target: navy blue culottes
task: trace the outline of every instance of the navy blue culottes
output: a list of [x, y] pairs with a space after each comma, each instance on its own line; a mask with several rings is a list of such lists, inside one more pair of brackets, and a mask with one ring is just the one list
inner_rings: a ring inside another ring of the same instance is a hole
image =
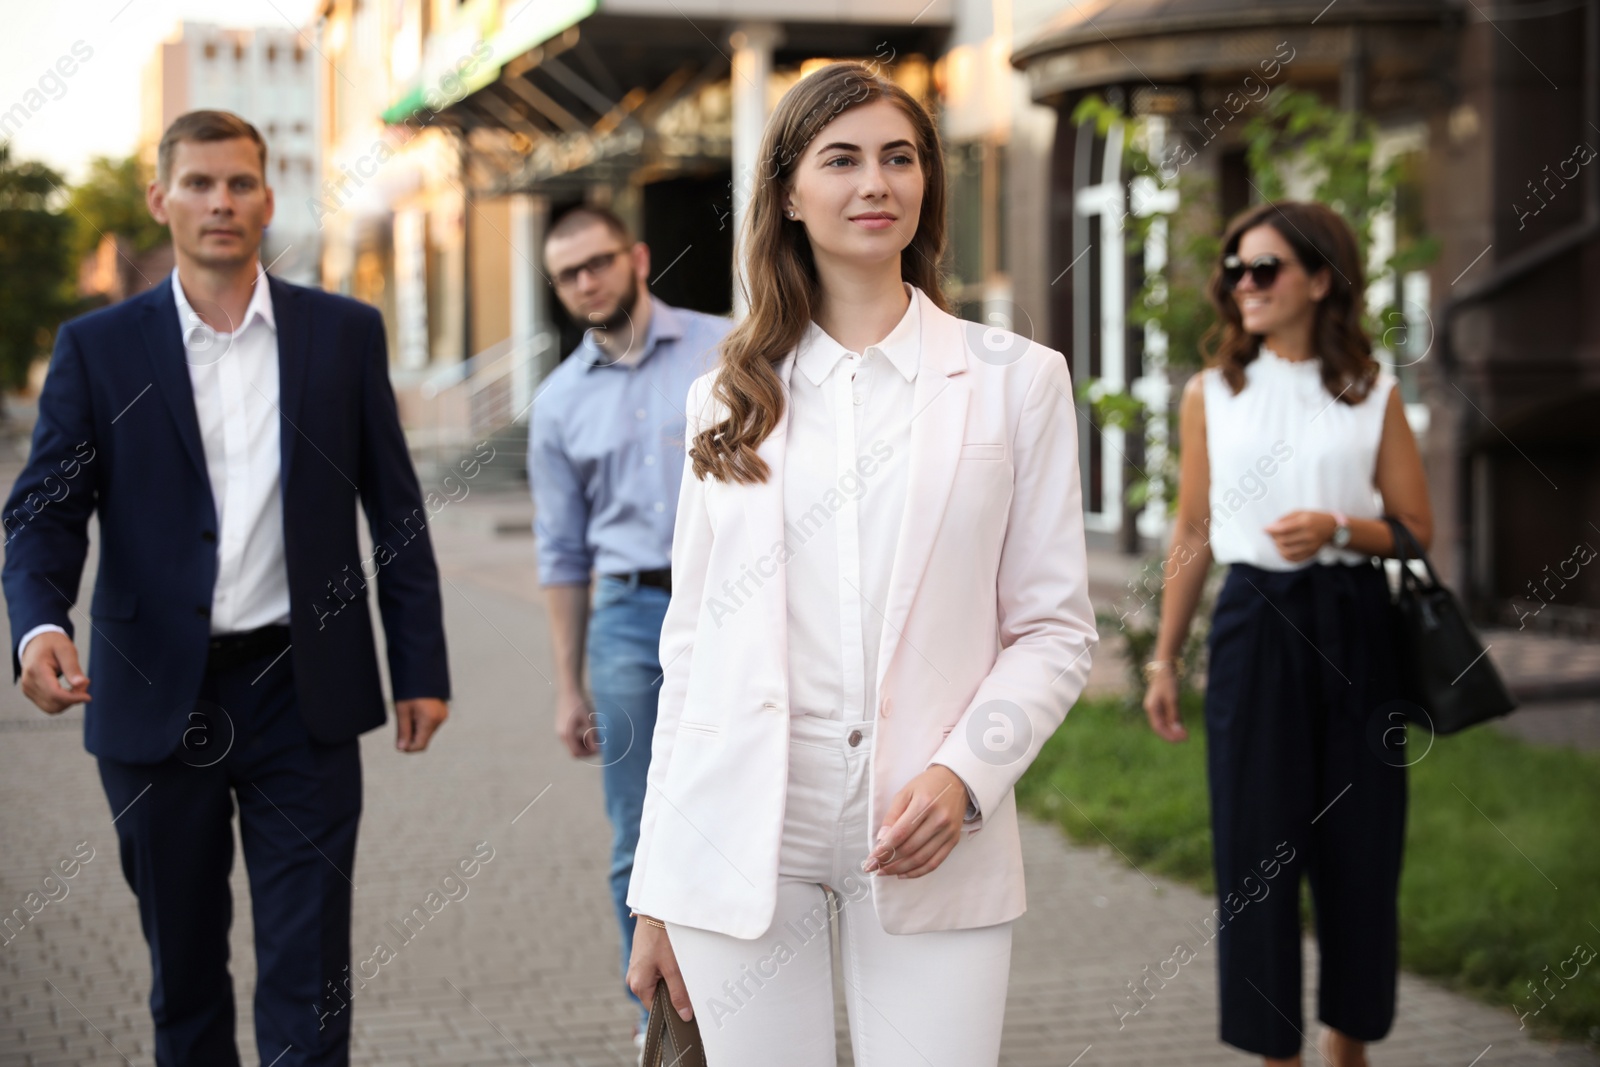
[[1216, 884], [1221, 1039], [1246, 1051], [1278, 1059], [1297, 1055], [1303, 1042], [1300, 889], [1302, 871], [1310, 880], [1319, 950], [1318, 1015], [1323, 1023], [1359, 1040], [1384, 1038], [1393, 1022], [1398, 961], [1397, 897], [1404, 838], [1407, 754], [1397, 675], [1396, 637], [1384, 572], [1378, 565], [1321, 565], [1281, 573], [1235, 562], [1219, 594], [1208, 639], [1209, 659], [1205, 709]]

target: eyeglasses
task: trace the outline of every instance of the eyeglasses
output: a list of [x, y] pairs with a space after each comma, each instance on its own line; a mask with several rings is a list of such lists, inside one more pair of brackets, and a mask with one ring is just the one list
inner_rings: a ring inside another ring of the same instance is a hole
[[1236, 288], [1245, 274], [1249, 274], [1256, 288], [1263, 290], [1271, 288], [1287, 262], [1271, 253], [1257, 257], [1248, 264], [1236, 255], [1227, 255], [1222, 261], [1222, 278], [1225, 289], [1230, 291]]
[[555, 284], [561, 288], [567, 288], [577, 283], [580, 273], [586, 272], [593, 276], [597, 276], [611, 266], [616, 257], [623, 254], [623, 250], [620, 249], [598, 254], [577, 265], [558, 272], [554, 275]]

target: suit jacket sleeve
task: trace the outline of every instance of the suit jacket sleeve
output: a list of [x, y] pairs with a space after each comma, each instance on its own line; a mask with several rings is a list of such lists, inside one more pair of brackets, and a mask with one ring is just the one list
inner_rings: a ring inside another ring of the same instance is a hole
[[[705, 586], [713, 534], [706, 502], [706, 484], [694, 476], [692, 459], [686, 455], [682, 476], [671, 551], [672, 594], [663, 619], [659, 649], [663, 675], [637, 844], [626, 902], [634, 908], [649, 863], [651, 834], [663, 796], [662, 789], [666, 778], [687, 693], [695, 637]], [[711, 375], [698, 378], [690, 387], [686, 409], [685, 441], [690, 444], [707, 422], [700, 414], [710, 393]]]
[[363, 365], [363, 420], [358, 488], [375, 546], [392, 541], [394, 531], [420, 528], [419, 534], [393, 549], [376, 549], [378, 600], [385, 635], [393, 696], [396, 701], [425, 697], [448, 699], [450, 692], [439, 577], [420, 489], [408, 452], [388, 374], [388, 359], [382, 319], [374, 312], [372, 330]]
[[[997, 576], [1001, 652], [962, 716], [930, 761], [950, 767], [967, 784], [983, 816], [993, 812], [1059, 726], [1087, 683], [1091, 651], [1098, 640], [1087, 585], [1087, 566], [1073, 390], [1063, 356], [1047, 350], [1045, 362], [1028, 388], [1014, 438], [1014, 490]], [[992, 731], [1011, 741], [999, 752], [988, 749], [983, 740]]]
[[88, 548], [87, 523], [96, 505], [94, 420], [87, 373], [71, 326], [63, 326], [58, 334], [55, 349], [40, 397], [30, 456], [5, 505], [3, 522], [6, 542], [3, 582], [11, 627], [14, 679], [21, 675], [16, 643], [31, 630], [42, 624], [60, 625], [70, 637], [74, 632], [70, 614], [77, 595]]

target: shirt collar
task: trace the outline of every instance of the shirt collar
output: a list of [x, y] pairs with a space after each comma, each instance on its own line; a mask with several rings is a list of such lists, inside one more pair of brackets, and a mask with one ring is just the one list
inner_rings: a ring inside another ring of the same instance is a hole
[[[658, 344], [664, 341], [681, 339], [684, 335], [684, 326], [681, 316], [676, 309], [650, 294], [651, 318], [642, 353], [633, 366], [641, 365], [653, 352]], [[583, 362], [586, 370], [602, 365], [612, 365], [618, 362], [603, 353], [586, 332], [575, 353]]]
[[[270, 292], [270, 286], [266, 282], [265, 272], [258, 270], [257, 278], [242, 323], [228, 333], [237, 334], [249, 326], [253, 318], [259, 317], [267, 327], [275, 331], [275, 317]], [[186, 337], [190, 325], [197, 322], [203, 322], [193, 310], [180, 282], [178, 271], [174, 266], [171, 276], [171, 284], [181, 327]]]
[[[921, 313], [920, 308], [921, 293], [915, 286], [902, 282], [909, 296], [908, 307], [898, 323], [882, 341], [867, 347], [863, 355], [876, 350], [886, 357], [907, 381], [914, 381], [920, 364]], [[808, 324], [797, 350], [796, 365], [814, 385], [821, 385], [847, 350], [813, 321]]]

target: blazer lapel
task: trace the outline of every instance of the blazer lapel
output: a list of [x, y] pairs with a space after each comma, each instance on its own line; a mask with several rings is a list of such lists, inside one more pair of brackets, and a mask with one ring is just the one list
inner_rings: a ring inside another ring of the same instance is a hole
[[880, 692], [890, 663], [899, 646], [909, 611], [923, 578], [950, 494], [964, 437], [969, 390], [963, 332], [959, 320], [942, 312], [919, 293], [922, 303], [922, 361], [915, 378], [909, 468], [904, 510], [890, 576], [878, 661], [876, 683]]
[[155, 384], [167, 405], [192, 466], [209, 496], [210, 484], [198, 423], [192, 383], [189, 373], [182, 330], [169, 277], [167, 281], [151, 290], [141, 316], [141, 329]]
[[301, 293], [275, 277], [268, 275], [277, 337], [279, 384], [281, 491], [287, 492], [293, 452], [300, 435], [300, 412], [305, 391], [310, 354], [311, 320]]

